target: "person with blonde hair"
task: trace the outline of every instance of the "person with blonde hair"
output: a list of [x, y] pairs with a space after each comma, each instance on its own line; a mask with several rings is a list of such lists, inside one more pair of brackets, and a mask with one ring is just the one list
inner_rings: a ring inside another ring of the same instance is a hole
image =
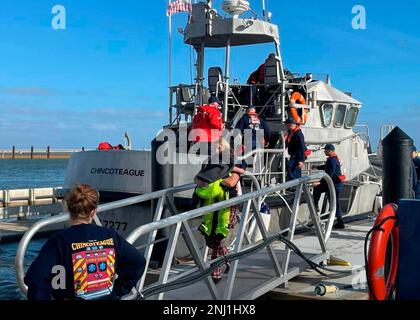
[[70, 215], [69, 228], [57, 233], [50, 238], [42, 248], [39, 254], [30, 267], [24, 279], [25, 283], [28, 287], [28, 300], [80, 300], [117, 299], [129, 293], [139, 280], [145, 269], [145, 259], [138, 251], [115, 231], [97, 225], [92, 223], [97, 211], [99, 200], [99, 194], [97, 190], [87, 185], [77, 185], [66, 195], [65, 202]]

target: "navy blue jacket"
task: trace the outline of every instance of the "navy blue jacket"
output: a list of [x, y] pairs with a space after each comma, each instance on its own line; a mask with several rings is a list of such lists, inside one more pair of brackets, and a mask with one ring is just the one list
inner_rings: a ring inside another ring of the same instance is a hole
[[288, 149], [288, 152], [291, 158], [294, 159], [299, 162], [305, 162], [306, 158], [305, 154], [306, 148], [304, 137], [304, 136], [301, 130], [298, 130], [298, 131], [294, 133], [290, 141], [291, 142], [286, 142], [286, 145]]
[[325, 168], [325, 172], [330, 176], [335, 185], [337, 185], [342, 184], [342, 183], [338, 177], [342, 175], [341, 170], [341, 165], [337, 157], [329, 157], [326, 162]]
[[256, 142], [257, 130], [264, 130], [264, 138], [266, 143], [268, 143], [270, 139], [270, 130], [266, 123], [263, 119], [259, 118], [260, 123], [255, 126], [252, 122], [251, 117], [247, 114], [245, 114], [239, 121], [236, 126], [236, 129], [239, 129], [244, 134], [245, 130], [248, 129], [252, 130], [252, 138], [254, 143]]
[[[142, 275], [145, 267], [145, 259], [139, 252], [115, 231], [95, 225], [82, 224], [73, 226], [50, 237], [35, 260], [30, 267], [24, 279], [25, 283], [28, 287], [28, 300], [64, 300], [85, 299], [81, 297], [77, 297], [75, 293], [75, 282], [79, 287], [80, 283], [74, 280], [82, 275], [86, 278], [102, 280], [111, 267], [118, 276], [111, 290], [107, 288], [108, 294], [106, 299], [116, 299], [130, 292]], [[65, 289], [53, 289], [52, 280], [58, 275], [52, 273], [53, 266], [63, 266], [65, 270]], [[73, 266], [76, 260], [85, 258], [84, 273], [82, 272], [84, 263]]]

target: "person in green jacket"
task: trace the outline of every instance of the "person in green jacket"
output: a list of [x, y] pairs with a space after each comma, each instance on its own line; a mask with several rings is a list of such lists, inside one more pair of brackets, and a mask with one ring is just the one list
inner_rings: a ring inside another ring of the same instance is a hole
[[[194, 193], [195, 199], [199, 206], [203, 207], [227, 200], [237, 195], [236, 187], [244, 170], [231, 164], [214, 164], [214, 160], [213, 162], [204, 166], [195, 179], [197, 186]], [[210, 212], [204, 215], [202, 223], [199, 229], [205, 238], [207, 246], [212, 250], [212, 254], [211, 259], [213, 260], [228, 253], [228, 250], [225, 244], [225, 240], [228, 236], [231, 229], [233, 229], [237, 222], [237, 206], [229, 208], [224, 208], [216, 212]], [[218, 268], [212, 273], [212, 277], [215, 282], [219, 282], [222, 277], [222, 269]], [[222, 143], [218, 145], [222, 146], [219, 152], [224, 148]]]

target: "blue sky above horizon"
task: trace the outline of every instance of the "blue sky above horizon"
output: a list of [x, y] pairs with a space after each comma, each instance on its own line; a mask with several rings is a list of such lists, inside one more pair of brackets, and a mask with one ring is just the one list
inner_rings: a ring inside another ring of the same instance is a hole
[[[131, 132], [135, 148], [148, 147], [155, 134], [167, 121], [167, 70], [168, 66], [166, 0], [146, 1], [124, 0], [119, 1], [79, 0], [2, 0], [0, 8], [0, 129], [0, 149], [7, 149], [14, 145], [21, 149], [33, 145], [40, 148], [50, 145], [54, 148], [74, 148], [82, 146], [93, 148], [101, 141], [109, 141], [114, 144], [121, 143], [125, 131]], [[281, 46], [286, 68], [298, 73], [331, 74], [333, 85], [344, 91], [351, 91], [354, 97], [364, 103], [358, 123], [370, 125], [373, 144], [377, 144], [379, 129], [382, 124], [397, 124], [420, 144], [420, 65], [418, 61], [420, 54], [420, 28], [417, 15], [420, 10], [420, 2], [415, 0], [403, 0], [398, 3], [388, 1], [364, 0], [359, 1], [345, 0], [295, 1], [268, 0], [267, 5], [273, 13], [272, 21], [280, 26]], [[244, 81], [272, 50], [272, 46], [258, 46], [233, 49], [232, 76]], [[183, 44], [181, 34], [174, 33], [174, 62], [173, 83], [190, 83], [190, 49]], [[52, 7], [57, 4], [65, 5], [67, 13], [67, 30], [55, 30], [51, 29]], [[351, 26], [353, 5], [364, 5], [367, 11], [367, 30], [353, 30]], [[212, 50], [207, 65], [224, 65], [223, 53]], [[185, 26], [186, 14], [174, 15], [174, 30]], [[260, 13], [260, 1], [251, 0], [252, 7]], [[217, 0], [214, 5], [219, 7], [222, 0]]]

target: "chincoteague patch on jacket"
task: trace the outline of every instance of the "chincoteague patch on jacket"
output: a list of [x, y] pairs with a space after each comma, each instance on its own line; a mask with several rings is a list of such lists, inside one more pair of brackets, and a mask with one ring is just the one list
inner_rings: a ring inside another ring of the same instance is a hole
[[72, 252], [73, 277], [74, 281], [74, 292], [76, 297], [82, 299], [89, 300], [101, 298], [110, 295], [113, 289], [113, 280], [115, 273], [115, 269], [116, 253], [114, 245], [114, 240], [111, 238], [100, 241], [93, 241], [71, 244]]

